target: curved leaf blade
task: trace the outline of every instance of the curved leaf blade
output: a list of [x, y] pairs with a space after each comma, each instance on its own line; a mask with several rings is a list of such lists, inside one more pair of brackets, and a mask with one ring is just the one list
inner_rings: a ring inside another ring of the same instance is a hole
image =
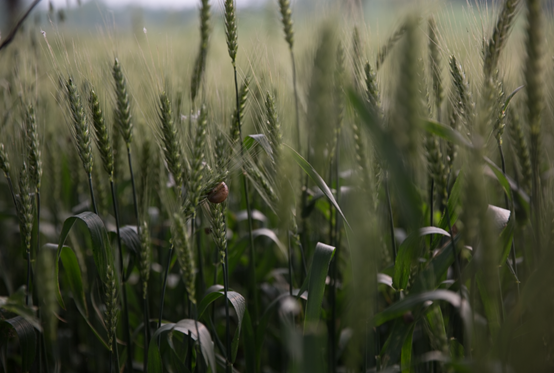
[[[305, 318], [304, 323], [304, 329], [306, 330], [307, 326], [313, 324], [317, 325], [320, 318], [320, 314], [325, 288], [325, 282], [329, 266], [335, 252], [335, 247], [318, 242], [314, 252], [311, 265], [307, 276], [308, 286], [308, 292], [309, 296], [307, 301]], [[299, 297], [303, 291], [301, 290]]]
[[377, 326], [381, 325], [386, 322], [401, 316], [406, 312], [411, 310], [427, 301], [436, 301], [440, 300], [449, 302], [453, 306], [457, 308], [468, 332], [471, 330], [471, 311], [466, 300], [462, 299], [459, 294], [446, 290], [437, 290], [433, 291], [411, 295], [395, 303], [374, 317], [374, 324]]
[[34, 328], [26, 319], [21, 316], [16, 316], [16, 317], [4, 320], [0, 320], [0, 324], [4, 323], [10, 326], [14, 330], [18, 337], [21, 350], [21, 368], [23, 372], [28, 372], [35, 359], [36, 353], [36, 336]]
[[422, 228], [408, 236], [402, 243], [398, 251], [394, 268], [394, 285], [397, 289], [402, 290], [406, 288], [409, 278], [411, 265], [421, 253], [421, 249], [420, 244], [421, 238], [427, 235], [434, 234], [450, 237], [450, 234], [446, 231], [440, 228], [431, 226]]
[[42, 328], [40, 322], [37, 318], [34, 309], [33, 309], [25, 304], [26, 291], [24, 285], [18, 289], [18, 290], [8, 297], [0, 297], [0, 308], [13, 313], [17, 315], [22, 317], [36, 329], [42, 332]]
[[473, 144], [467, 139], [459, 132], [449, 126], [427, 119], [424, 119], [424, 127], [427, 132], [435, 135], [448, 141], [456, 144], [462, 146], [469, 148], [474, 148]]
[[60, 253], [60, 258], [62, 262], [67, 283], [68, 283], [75, 303], [79, 311], [83, 316], [88, 317], [88, 311], [82, 279], [82, 273], [76, 256], [74, 252], [71, 248], [64, 246]]
[[[234, 363], [238, 351], [239, 339], [242, 328], [243, 321], [246, 311], [246, 299], [239, 293], [232, 291], [228, 291], [227, 296], [231, 304], [235, 311], [237, 318], [237, 329], [233, 337], [232, 344], [232, 360]], [[224, 297], [223, 286], [219, 285], [214, 285], [207, 289], [204, 297], [200, 303], [198, 310], [199, 312], [199, 318], [201, 318], [209, 305], [219, 298]]]
[[291, 147], [285, 144], [287, 149], [289, 149], [294, 158], [297, 163], [312, 180], [321, 190], [337, 210], [348, 226], [350, 226], [342, 211], [339, 206], [334, 197], [332, 192], [325, 182], [312, 166], [312, 165], [305, 160], [302, 156]]
[[199, 342], [203, 356], [207, 365], [211, 366], [212, 372], [216, 372], [216, 366], [214, 346], [209, 330], [202, 323], [189, 319], [183, 319], [176, 323], [173, 328], [173, 331], [177, 331], [188, 336], [190, 332], [191, 338]]
[[161, 326], [153, 335], [150, 341], [148, 352], [148, 372], [153, 373], [163, 373], [163, 365], [161, 355], [159, 350], [158, 341], [162, 334], [166, 333], [172, 330], [175, 325], [176, 324], [170, 323]]

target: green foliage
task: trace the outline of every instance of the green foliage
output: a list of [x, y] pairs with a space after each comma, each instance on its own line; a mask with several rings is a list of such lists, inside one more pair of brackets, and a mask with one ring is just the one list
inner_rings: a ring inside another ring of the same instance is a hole
[[[260, 10], [245, 10], [233, 0], [222, 2], [223, 15], [211, 14], [213, 2], [200, 1], [196, 26], [186, 26], [173, 37], [175, 21], [185, 25], [178, 12], [162, 25], [154, 22], [147, 37], [133, 38], [120, 28], [118, 10], [112, 14], [117, 30], [102, 37], [75, 29], [80, 13], [68, 10], [66, 24], [55, 32], [46, 24], [43, 40], [34, 40], [38, 24], [21, 33], [0, 55], [0, 213], [0, 369], [8, 371], [63, 371], [236, 372], [534, 372], [553, 371], [554, 331], [549, 321], [554, 310], [553, 252], [554, 194], [552, 190], [552, 71], [543, 59], [552, 53], [552, 27], [542, 2], [510, 0], [472, 8], [453, 2], [447, 11], [435, 6], [397, 20], [375, 5], [324, 8], [325, 20], [307, 13], [309, 5], [280, 0], [262, 12], [274, 11], [275, 21], [259, 26]], [[237, 16], [241, 16], [241, 51], [239, 56]], [[109, 182], [112, 187], [113, 209], [107, 208]], [[133, 14], [133, 26], [143, 24], [139, 11]], [[96, 157], [106, 172], [92, 168]], [[137, 189], [130, 166], [136, 163]], [[96, 213], [93, 185], [101, 208]], [[234, 70], [223, 59], [228, 52]], [[293, 14], [304, 22], [293, 25]]]

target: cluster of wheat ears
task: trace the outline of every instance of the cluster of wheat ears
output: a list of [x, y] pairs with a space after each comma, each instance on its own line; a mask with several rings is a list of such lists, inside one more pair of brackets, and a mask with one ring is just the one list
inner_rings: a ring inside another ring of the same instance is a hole
[[[307, 58], [298, 65], [290, 0], [277, 1], [289, 59], [282, 76], [240, 58], [236, 2], [224, 0], [222, 20], [230, 63], [212, 58], [223, 72], [222, 77], [208, 77], [214, 26], [210, 0], [200, 0], [200, 43], [186, 85], [157, 67], [146, 29], [137, 39], [133, 58], [112, 57], [109, 74], [101, 47], [77, 56], [62, 33], [28, 39], [24, 30], [0, 54], [0, 166], [4, 175], [0, 182], [0, 365], [4, 372], [134, 372], [398, 372], [540, 372], [554, 370], [554, 272], [550, 267], [554, 258], [554, 195], [551, 191], [552, 95], [552, 61], [547, 61], [550, 9], [539, 0], [503, 0], [495, 11], [495, 24], [480, 35], [466, 58], [449, 49], [442, 24], [431, 15], [406, 17], [379, 48], [369, 49], [363, 23], [345, 25], [340, 11], [320, 23]], [[507, 56], [503, 52], [519, 18], [526, 26], [521, 32], [525, 54]], [[216, 79], [234, 81], [234, 91], [218, 90]], [[523, 73], [507, 71], [515, 58]]]

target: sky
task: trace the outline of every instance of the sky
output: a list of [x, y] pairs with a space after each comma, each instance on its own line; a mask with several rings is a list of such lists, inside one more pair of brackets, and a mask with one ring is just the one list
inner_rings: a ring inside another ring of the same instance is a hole
[[[102, 0], [106, 5], [113, 7], [117, 7], [129, 5], [141, 6], [146, 8], [161, 9], [159, 8], [174, 9], [182, 9], [186, 8], [197, 7], [201, 0]], [[56, 8], [64, 7], [68, 5], [72, 7], [77, 6], [77, 0], [50, 0]], [[264, 2], [264, 0], [239, 0], [237, 6], [240, 7]], [[45, 9], [48, 5], [48, 0], [42, 0], [40, 6]], [[83, 3], [91, 0], [82, 0]], [[222, 2], [224, 0], [217, 0]]]

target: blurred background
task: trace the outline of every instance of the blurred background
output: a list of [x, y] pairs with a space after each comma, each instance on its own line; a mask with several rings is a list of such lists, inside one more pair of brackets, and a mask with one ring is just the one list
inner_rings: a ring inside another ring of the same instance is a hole
[[[114, 18], [121, 31], [132, 30], [127, 28], [137, 22], [144, 22], [150, 25], [170, 25], [176, 21], [183, 22], [193, 18], [198, 7], [199, 0], [41, 0], [31, 15], [39, 23], [41, 18], [46, 22], [48, 15], [53, 22], [65, 23], [65, 27], [74, 27], [80, 30], [86, 30], [104, 22], [103, 14], [108, 13]], [[296, 22], [301, 22], [302, 18], [316, 12], [333, 10], [338, 7], [349, 10], [351, 14], [358, 16], [363, 15], [366, 21], [370, 20], [378, 25], [384, 26], [393, 19], [385, 16], [397, 16], [412, 7], [424, 8], [450, 8], [455, 13], [462, 14], [464, 8], [475, 8], [481, 13], [498, 5], [499, 0], [436, 0], [430, 1], [408, 0], [297, 0], [291, 2], [295, 12]], [[3, 35], [7, 35], [13, 25], [29, 7], [33, 0], [0, 0], [0, 31]], [[237, 5], [243, 12], [266, 13], [274, 14], [274, 8], [277, 2], [268, 0], [238, 0]], [[221, 12], [223, 1], [212, 1], [212, 7], [215, 12]], [[551, 9], [553, 0], [543, 2]]]

